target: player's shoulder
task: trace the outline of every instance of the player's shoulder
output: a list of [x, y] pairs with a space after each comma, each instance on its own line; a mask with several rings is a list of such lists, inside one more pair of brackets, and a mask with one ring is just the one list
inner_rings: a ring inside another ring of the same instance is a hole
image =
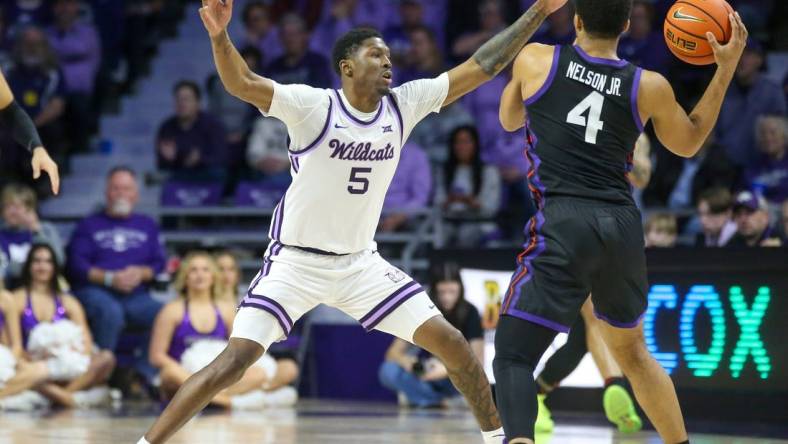
[[646, 69], [642, 69], [640, 78], [640, 82], [638, 86], [638, 101], [648, 107], [663, 102], [666, 98], [674, 96], [673, 90], [667, 79], [660, 73]]
[[545, 62], [551, 64], [555, 52], [561, 49], [557, 46], [538, 43], [530, 43], [523, 47], [516, 57], [514, 63], [523, 67], [532, 67], [535, 65], [539, 65]]

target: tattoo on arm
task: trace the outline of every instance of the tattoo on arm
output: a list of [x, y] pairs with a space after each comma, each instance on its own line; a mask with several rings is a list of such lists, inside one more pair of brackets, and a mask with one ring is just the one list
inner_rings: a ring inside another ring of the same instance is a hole
[[481, 67], [484, 72], [492, 77], [496, 75], [501, 71], [513, 60], [543, 22], [547, 15], [544, 7], [536, 3], [514, 23], [494, 36], [477, 50], [472, 57]]
[[499, 428], [501, 424], [496, 407], [493, 402], [491, 389], [486, 376], [478, 360], [469, 349], [462, 361], [456, 368], [447, 368], [450, 379], [459, 392], [463, 394], [483, 431], [487, 431]]

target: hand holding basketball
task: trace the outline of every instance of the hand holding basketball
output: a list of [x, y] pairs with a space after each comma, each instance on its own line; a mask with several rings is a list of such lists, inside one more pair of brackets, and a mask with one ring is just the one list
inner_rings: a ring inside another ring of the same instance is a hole
[[229, 23], [232, 16], [232, 12], [233, 0], [202, 0], [202, 6], [199, 10], [200, 16], [210, 36], [215, 37], [224, 32]]
[[729, 15], [732, 30], [730, 39], [727, 44], [722, 45], [718, 42], [713, 33], [707, 31], [706, 36], [714, 54], [714, 59], [718, 66], [735, 69], [746, 45], [748, 32], [738, 13], [738, 12]]

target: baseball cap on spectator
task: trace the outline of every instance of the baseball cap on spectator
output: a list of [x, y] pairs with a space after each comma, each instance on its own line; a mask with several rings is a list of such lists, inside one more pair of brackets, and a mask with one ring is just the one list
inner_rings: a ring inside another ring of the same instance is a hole
[[742, 191], [737, 194], [733, 204], [733, 209], [735, 213], [740, 209], [745, 208], [751, 211], [763, 210], [768, 212], [768, 204], [764, 197], [756, 194], [751, 191]]

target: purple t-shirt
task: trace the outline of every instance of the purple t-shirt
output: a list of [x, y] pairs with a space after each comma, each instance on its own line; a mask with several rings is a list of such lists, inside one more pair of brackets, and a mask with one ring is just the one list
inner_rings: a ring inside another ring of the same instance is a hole
[[69, 92], [85, 93], [90, 94], [93, 90], [95, 77], [101, 60], [101, 50], [97, 32], [93, 26], [83, 23], [76, 23], [70, 29], [63, 31], [54, 26], [47, 29], [49, 41], [58, 57], [66, 82], [66, 87]]
[[755, 189], [760, 191], [766, 199], [773, 203], [780, 204], [788, 198], [788, 153], [778, 160], [773, 160], [763, 155], [756, 164], [746, 170], [744, 174], [745, 186], [749, 189]]
[[148, 266], [157, 274], [164, 269], [166, 257], [158, 225], [154, 220], [147, 216], [139, 214], [133, 214], [126, 219], [113, 218], [104, 213], [97, 213], [80, 221], [73, 234], [68, 247], [68, 269], [73, 285], [84, 285], [88, 283], [88, 273], [91, 267], [113, 271], [120, 270], [128, 266]]
[[508, 82], [507, 76], [499, 75], [468, 94], [462, 99], [464, 107], [469, 110], [474, 118], [477, 128], [479, 132], [482, 158], [485, 162], [490, 162], [491, 153], [490, 150], [494, 147], [498, 140], [504, 136], [505, 132], [499, 121], [498, 113], [500, 102], [500, 98], [505, 87]]
[[425, 152], [417, 145], [413, 143], [407, 143], [403, 146], [400, 156], [400, 160], [389, 188], [384, 203], [384, 210], [393, 209], [417, 209], [426, 207], [431, 196], [432, 180], [429, 161]]
[[317, 88], [329, 88], [333, 85], [332, 74], [329, 64], [328, 59], [320, 54], [308, 50], [301, 59], [294, 65], [287, 65], [286, 60], [286, 56], [281, 56], [273, 61], [266, 67], [265, 72], [266, 76], [281, 84], [303, 84]]
[[654, 31], [645, 38], [641, 39], [635, 39], [628, 35], [621, 38], [618, 48], [618, 53], [619, 57], [645, 69], [656, 71], [667, 75], [667, 70], [670, 60], [670, 55], [661, 32]]
[[192, 126], [185, 129], [181, 127], [175, 116], [169, 118], [161, 125], [157, 137], [157, 144], [162, 140], [173, 140], [177, 147], [175, 161], [167, 161], [157, 152], [159, 168], [169, 170], [181, 170], [186, 169], [185, 162], [192, 150], [196, 148], [200, 151], [201, 155], [200, 163], [192, 168], [209, 167], [220, 167], [225, 164], [226, 146], [226, 139], [224, 126], [216, 118], [205, 112], [201, 112]]

